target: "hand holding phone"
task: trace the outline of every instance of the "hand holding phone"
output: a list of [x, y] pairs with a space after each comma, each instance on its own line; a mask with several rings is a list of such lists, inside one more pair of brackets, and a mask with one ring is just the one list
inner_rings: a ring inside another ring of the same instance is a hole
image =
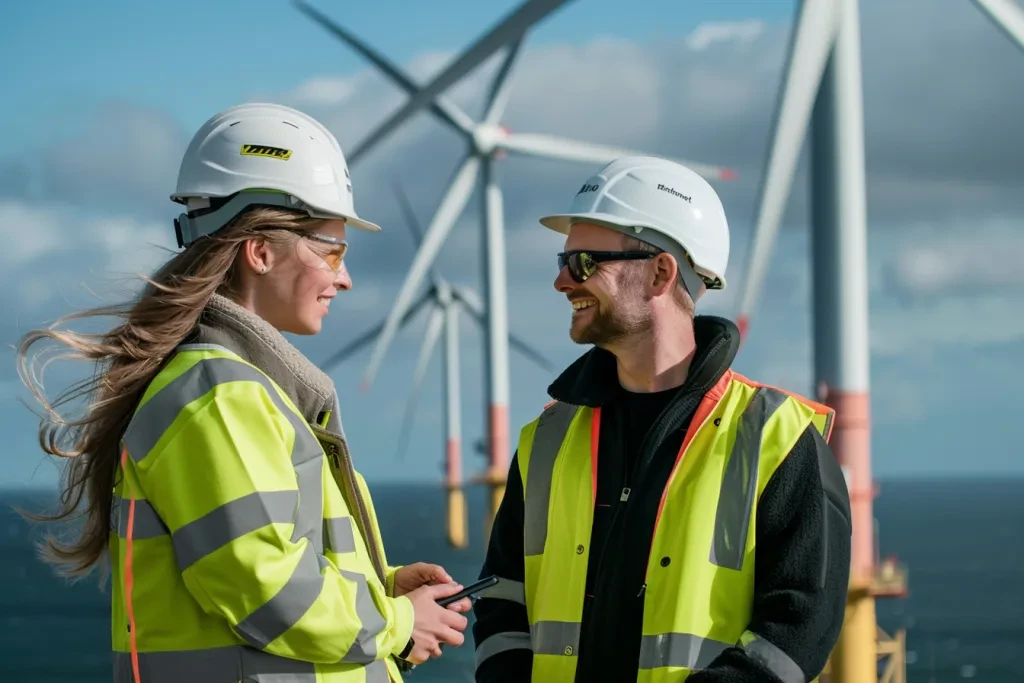
[[450, 596], [437, 600], [437, 604], [441, 606], [446, 606], [497, 584], [501, 580], [496, 576], [490, 576], [465, 587], [460, 591]]

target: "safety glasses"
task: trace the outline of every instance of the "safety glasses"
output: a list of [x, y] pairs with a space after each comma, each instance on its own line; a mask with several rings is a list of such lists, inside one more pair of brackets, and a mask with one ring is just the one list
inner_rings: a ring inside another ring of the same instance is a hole
[[284, 231], [292, 233], [315, 243], [309, 248], [318, 256], [335, 272], [339, 271], [348, 249], [348, 241], [317, 233], [289, 228], [276, 228]]
[[568, 266], [568, 272], [575, 282], [583, 283], [596, 272], [598, 264], [603, 262], [627, 260], [646, 260], [657, 256], [659, 252], [635, 251], [598, 251], [575, 250], [558, 253], [558, 260], [559, 270]]
[[311, 249], [324, 260], [324, 261], [333, 271], [338, 272], [342, 264], [348, 249], [348, 244], [346, 240], [342, 240], [314, 233], [302, 233], [303, 237], [319, 244]]

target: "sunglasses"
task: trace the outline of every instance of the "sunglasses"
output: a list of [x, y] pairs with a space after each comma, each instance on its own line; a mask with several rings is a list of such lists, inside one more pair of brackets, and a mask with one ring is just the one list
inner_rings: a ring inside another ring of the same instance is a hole
[[656, 256], [661, 252], [633, 251], [596, 251], [575, 250], [558, 253], [558, 260], [559, 270], [568, 266], [569, 274], [576, 283], [583, 283], [596, 272], [598, 265], [603, 262], [630, 260], [647, 260]]

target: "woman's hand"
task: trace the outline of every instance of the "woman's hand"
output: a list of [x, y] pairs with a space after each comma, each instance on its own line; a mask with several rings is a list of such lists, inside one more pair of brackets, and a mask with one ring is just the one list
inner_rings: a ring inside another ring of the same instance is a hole
[[[454, 584], [454, 579], [439, 565], [420, 562], [404, 566], [396, 571], [394, 579], [394, 593], [396, 597], [405, 595], [425, 585]], [[446, 607], [457, 612], [468, 612], [471, 608], [471, 603], [469, 598], [464, 598]], [[456, 592], [462, 588], [460, 587], [449, 594]]]
[[430, 658], [441, 657], [441, 646], [445, 644], [457, 647], [462, 645], [464, 641], [463, 633], [468, 623], [467, 618], [460, 614], [453, 614], [451, 609], [439, 606], [436, 601], [454, 594], [463, 588], [460, 584], [447, 583], [438, 585], [426, 584], [409, 592], [407, 596], [413, 605], [415, 620], [412, 634], [413, 646], [406, 660], [414, 664], [419, 664]]

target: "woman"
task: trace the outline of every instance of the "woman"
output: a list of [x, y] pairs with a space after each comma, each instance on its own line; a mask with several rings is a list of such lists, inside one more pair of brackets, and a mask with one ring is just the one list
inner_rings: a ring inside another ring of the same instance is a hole
[[73, 574], [84, 574], [108, 555], [112, 574], [112, 633], [116, 683], [275, 681], [340, 683], [401, 681], [397, 659], [418, 663], [440, 655], [440, 644], [462, 645], [468, 598], [445, 609], [434, 602], [461, 589], [439, 566], [420, 563], [401, 568], [388, 567], [370, 495], [349, 457], [332, 382], [280, 334], [318, 334], [335, 294], [352, 286], [345, 265], [348, 227], [378, 232], [379, 227], [356, 216], [345, 158], [334, 137], [315, 120], [290, 108], [269, 104], [247, 104], [214, 115], [197, 133], [184, 154], [173, 199], [186, 207], [174, 224], [182, 250], [159, 270], [133, 304], [70, 316], [118, 314], [124, 321], [109, 332], [95, 336], [53, 330], [31, 332], [21, 343], [23, 379], [33, 376], [25, 361], [30, 345], [43, 338], [56, 339], [99, 366], [94, 379], [56, 404], [84, 395], [91, 399], [84, 419], [65, 422], [46, 401], [41, 388], [30, 385], [51, 416], [41, 427], [41, 442], [48, 453], [68, 458], [60, 513], [51, 519], [66, 519], [86, 495], [85, 523], [80, 536], [68, 546], [48, 538], [48, 558]]

